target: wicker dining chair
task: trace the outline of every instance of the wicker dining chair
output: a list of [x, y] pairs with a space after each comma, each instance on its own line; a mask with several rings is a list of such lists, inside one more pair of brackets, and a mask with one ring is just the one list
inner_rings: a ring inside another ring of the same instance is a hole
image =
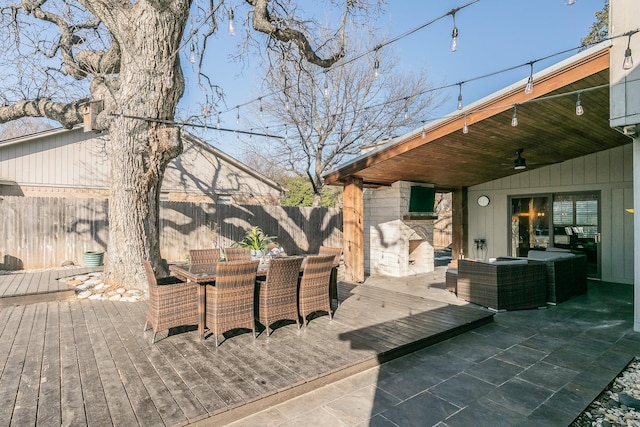
[[302, 277], [299, 288], [299, 312], [306, 327], [308, 324], [308, 316], [317, 311], [326, 311], [332, 320], [332, 315], [329, 292], [330, 277], [334, 259], [334, 255], [313, 255], [307, 257], [305, 263]]
[[213, 249], [195, 249], [189, 250], [190, 264], [214, 264], [220, 261], [220, 248], [215, 248]]
[[255, 317], [266, 329], [267, 336], [270, 336], [270, 328], [272, 324], [279, 320], [284, 320], [288, 319], [295, 320], [299, 328], [300, 326], [297, 303], [298, 300], [297, 291], [300, 269], [303, 259], [302, 257], [278, 257], [270, 260], [265, 280], [256, 281], [255, 302], [254, 301], [255, 310]]
[[246, 249], [241, 247], [229, 247], [224, 249], [225, 257], [226, 261], [251, 261], [251, 256], [250, 252]]
[[206, 285], [206, 325], [215, 337], [216, 348], [218, 345], [218, 336], [229, 330], [241, 328], [251, 329], [255, 340], [256, 335], [254, 313], [254, 292], [256, 276], [259, 261], [231, 261], [218, 263], [217, 268], [215, 285]]
[[148, 281], [149, 295], [148, 307], [144, 331], [148, 330], [150, 325], [154, 333], [152, 343], [156, 343], [156, 337], [158, 332], [174, 327], [186, 325], [198, 325], [198, 309], [197, 284], [181, 282], [174, 277], [170, 277], [162, 279], [157, 279], [149, 261], [144, 260], [143, 263]]
[[332, 247], [320, 246], [319, 251], [319, 255], [334, 255], [333, 266], [331, 272], [330, 285], [329, 292], [331, 301], [335, 299], [337, 304], [339, 304], [337, 289], [337, 269], [340, 263], [340, 259], [342, 254], [342, 248], [336, 247]]

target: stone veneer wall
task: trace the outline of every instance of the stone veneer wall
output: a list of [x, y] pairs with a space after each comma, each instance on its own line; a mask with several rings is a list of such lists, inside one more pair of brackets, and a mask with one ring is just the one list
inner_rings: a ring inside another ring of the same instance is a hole
[[[400, 181], [389, 187], [382, 187], [375, 189], [364, 189], [364, 227], [365, 249], [365, 273], [373, 275], [384, 275], [396, 277], [402, 277], [434, 271], [433, 220], [416, 220], [406, 221], [401, 218], [407, 214], [410, 188], [415, 183]], [[418, 250], [414, 251], [412, 258], [418, 254], [419, 258], [414, 263], [409, 262], [409, 240], [424, 240]]]

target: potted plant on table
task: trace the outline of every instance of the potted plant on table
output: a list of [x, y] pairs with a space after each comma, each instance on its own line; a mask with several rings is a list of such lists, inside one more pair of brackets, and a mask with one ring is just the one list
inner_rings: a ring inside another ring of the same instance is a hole
[[253, 226], [246, 232], [244, 237], [239, 241], [235, 243], [235, 246], [242, 247], [250, 250], [252, 259], [260, 259], [266, 255], [268, 244], [276, 240], [277, 236], [269, 236], [265, 234], [261, 228], [257, 226]]

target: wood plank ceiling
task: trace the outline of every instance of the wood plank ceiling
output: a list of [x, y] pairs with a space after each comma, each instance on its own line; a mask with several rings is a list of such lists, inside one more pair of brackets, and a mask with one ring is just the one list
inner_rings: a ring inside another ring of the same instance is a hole
[[[422, 138], [419, 131], [398, 142], [360, 158], [328, 174], [325, 178], [327, 184], [343, 184], [348, 176], [363, 178], [364, 186], [389, 185], [399, 180], [431, 183], [444, 190], [471, 186], [522, 172], [513, 168], [516, 151], [521, 148], [529, 170], [630, 143], [630, 139], [609, 127], [609, 91], [608, 48], [572, 66], [567, 66], [535, 83], [533, 96], [526, 98], [521, 88], [513, 89], [467, 113], [468, 134], [461, 132], [465, 117], [456, 117], [435, 128], [428, 128], [426, 137]], [[575, 114], [577, 94], [562, 95], [585, 89], [580, 95], [584, 111], [582, 117]], [[518, 127], [511, 127], [513, 104], [517, 104]], [[588, 89], [605, 85], [598, 89]]]

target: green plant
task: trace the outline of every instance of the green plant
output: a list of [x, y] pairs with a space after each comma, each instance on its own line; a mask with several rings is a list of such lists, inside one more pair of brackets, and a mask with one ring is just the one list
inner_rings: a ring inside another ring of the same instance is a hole
[[246, 232], [244, 237], [239, 241], [234, 244], [237, 246], [253, 250], [266, 250], [268, 244], [274, 241], [278, 237], [274, 236], [269, 236], [265, 234], [261, 228], [257, 226], [253, 226]]

